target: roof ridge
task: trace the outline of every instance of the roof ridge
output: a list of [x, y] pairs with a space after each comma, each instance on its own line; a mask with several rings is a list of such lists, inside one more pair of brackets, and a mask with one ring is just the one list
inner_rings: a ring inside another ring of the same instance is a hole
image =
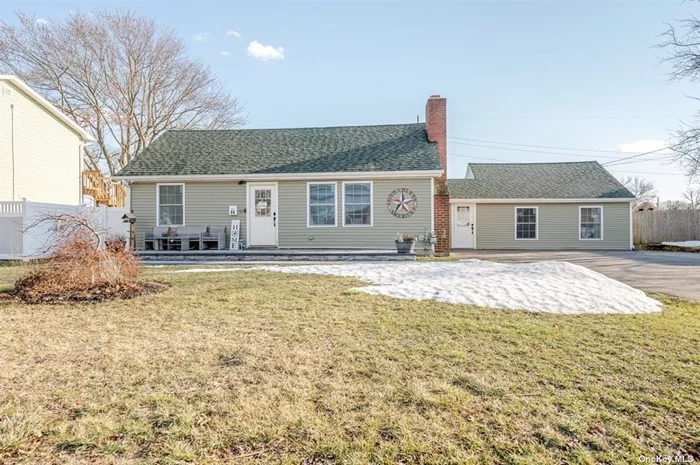
[[225, 132], [248, 131], [281, 131], [290, 130], [323, 129], [352, 128], [367, 128], [374, 127], [379, 128], [386, 127], [409, 126], [425, 126], [424, 121], [419, 123], [398, 123], [369, 125], [347, 125], [325, 126], [292, 127], [262, 128], [248, 128], [226, 129], [196, 129], [192, 128], [182, 129], [170, 129], [165, 132]]
[[565, 164], [589, 164], [594, 163], [599, 164], [598, 160], [590, 160], [586, 161], [568, 161], [546, 162], [516, 162], [494, 163], [468, 163], [468, 165], [488, 165], [495, 166], [518, 165], [542, 165]]

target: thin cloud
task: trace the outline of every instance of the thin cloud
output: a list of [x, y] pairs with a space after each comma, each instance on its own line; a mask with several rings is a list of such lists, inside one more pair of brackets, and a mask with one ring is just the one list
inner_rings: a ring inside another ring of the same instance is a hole
[[266, 62], [273, 60], [279, 60], [284, 59], [284, 47], [274, 47], [271, 45], [264, 45], [255, 40], [250, 42], [247, 48], [248, 55], [256, 59]]
[[231, 54], [230, 52], [226, 51], [221, 51], [220, 54], [222, 56], [230, 56]]
[[231, 29], [232, 30], [228, 30], [225, 32], [226, 36], [232, 36], [236, 38], [241, 38], [242, 36], [238, 31]]
[[193, 39], [198, 42], [204, 43], [208, 43], [214, 40], [214, 37], [210, 34], [205, 32], [201, 32], [194, 35], [193, 34]]
[[42, 18], [38, 18], [35, 20], [35, 24], [39, 26], [45, 26], [49, 25], [49, 21], [45, 18], [41, 17]]
[[662, 140], [639, 140], [637, 141], [628, 143], [618, 144], [618, 150], [623, 152], [634, 153], [638, 153], [649, 152], [658, 150], [663, 151], [667, 146], [666, 142]]

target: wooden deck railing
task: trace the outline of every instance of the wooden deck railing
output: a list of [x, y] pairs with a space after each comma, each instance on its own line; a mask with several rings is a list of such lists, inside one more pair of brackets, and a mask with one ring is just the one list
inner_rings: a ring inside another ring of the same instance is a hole
[[95, 205], [106, 205], [112, 207], [124, 207], [126, 204], [126, 189], [121, 183], [113, 181], [103, 176], [101, 170], [87, 170], [83, 172], [83, 194], [91, 196], [95, 199]]

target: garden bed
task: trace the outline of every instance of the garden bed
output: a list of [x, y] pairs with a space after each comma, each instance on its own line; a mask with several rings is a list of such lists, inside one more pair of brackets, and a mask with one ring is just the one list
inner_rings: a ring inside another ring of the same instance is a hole
[[59, 293], [52, 293], [36, 292], [30, 279], [22, 281], [18, 281], [19, 285], [13, 290], [0, 295], [0, 303], [7, 302], [20, 301], [29, 304], [64, 304], [80, 302], [91, 302], [95, 303], [116, 300], [126, 300], [149, 294], [162, 292], [169, 287], [165, 284], [154, 282], [121, 283], [113, 284], [100, 284], [86, 289], [72, 290], [68, 289]]

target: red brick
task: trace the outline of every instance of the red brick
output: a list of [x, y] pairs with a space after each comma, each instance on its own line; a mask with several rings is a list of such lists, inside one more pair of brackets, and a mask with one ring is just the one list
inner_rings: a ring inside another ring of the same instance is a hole
[[435, 233], [437, 238], [436, 254], [449, 255], [451, 240], [451, 229], [449, 196], [446, 191], [447, 157], [447, 126], [446, 99], [437, 95], [431, 95], [426, 104], [426, 128], [429, 140], [436, 143], [439, 157], [442, 165], [443, 171], [442, 175], [435, 179], [434, 218]]

